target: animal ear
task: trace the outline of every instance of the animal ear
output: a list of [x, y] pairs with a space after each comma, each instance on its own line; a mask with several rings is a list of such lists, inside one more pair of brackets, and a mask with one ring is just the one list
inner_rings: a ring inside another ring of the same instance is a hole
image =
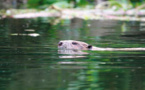
[[92, 49], [92, 45], [88, 45], [87, 49], [88, 47], [88, 49]]

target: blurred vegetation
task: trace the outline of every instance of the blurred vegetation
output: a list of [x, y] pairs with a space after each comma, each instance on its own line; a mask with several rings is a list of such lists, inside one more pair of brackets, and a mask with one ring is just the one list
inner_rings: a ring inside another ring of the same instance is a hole
[[62, 1], [58, 0], [28, 0], [28, 7], [31, 8], [46, 8], [52, 5], [53, 5], [63, 8], [72, 8], [81, 7], [85, 7], [91, 5], [92, 5], [95, 0], [60, 0]]
[[53, 5], [54, 5], [61, 8], [85, 8], [83, 9], [90, 8], [103, 7], [104, 9], [104, 7], [108, 9], [112, 9], [113, 8], [115, 10], [121, 9], [126, 10], [135, 8], [140, 7], [140, 9], [141, 9], [145, 7], [145, 0], [7, 0], [5, 1], [3, 0], [1, 4], [0, 2], [0, 9], [9, 9], [13, 8], [18, 9], [27, 8], [44, 9], [49, 7]]
[[108, 0], [108, 1], [101, 3], [95, 6], [98, 8], [102, 7], [101, 8], [107, 7], [105, 8], [109, 9], [120, 10], [118, 9], [127, 10], [132, 9], [142, 6], [141, 9], [145, 7], [145, 0]]
[[106, 6], [112, 7], [116, 9], [122, 9], [126, 10], [128, 9], [135, 8], [144, 4], [145, 0], [106, 0], [104, 3], [103, 0], [102, 1], [101, 3], [96, 3], [99, 1], [97, 0], [60, 0], [62, 1], [58, 0], [28, 0], [28, 7], [31, 8], [41, 8], [39, 9], [44, 8], [46, 8], [52, 5], [53, 5], [63, 8], [79, 8], [83, 7], [82, 8], [86, 7], [86, 8], [91, 6], [92, 7], [97, 6], [95, 5], [99, 5], [103, 7], [103, 5]]
[[[132, 20], [132, 18], [128, 17], [124, 17], [125, 15], [127, 16], [132, 15], [136, 17], [137, 17], [145, 15], [145, 13], [141, 11], [142, 10], [144, 10], [145, 8], [145, 0], [21, 0], [21, 3], [20, 0], [8, 0], [1, 3], [0, 4], [0, 16], [3, 18], [8, 16], [12, 16], [11, 17], [17, 14], [23, 14], [31, 12], [32, 13], [36, 12], [43, 11], [45, 12], [45, 16], [53, 16], [54, 13], [56, 16], [60, 16], [57, 14], [62, 14], [63, 10], [67, 8], [70, 9], [63, 17], [68, 16], [69, 16], [68, 18], [76, 17], [86, 19], [90, 19], [90, 18], [94, 19], [98, 19], [103, 17], [101, 16], [102, 14], [104, 18], [102, 19], [108, 19], [127, 20]], [[80, 9], [80, 12], [82, 9], [87, 13], [86, 15], [81, 13], [71, 12], [72, 10], [73, 12], [72, 8], [75, 9]], [[93, 9], [95, 10], [92, 12], [87, 12], [87, 10], [85, 11], [85, 9]], [[42, 13], [37, 13], [36, 17], [41, 16], [43, 16]], [[106, 11], [100, 15], [98, 13], [102, 12], [100, 11], [102, 10]], [[21, 17], [26, 18], [28, 15], [18, 16]], [[145, 20], [143, 19], [135, 18], [135, 20]], [[29, 18], [30, 17], [35, 16], [31, 14], [32, 15], [29, 14]], [[118, 17], [113, 17], [110, 15], [115, 15]], [[123, 18], [119, 18], [122, 14]], [[110, 13], [111, 10], [114, 13]], [[69, 14], [69, 15], [66, 14], [70, 13]], [[47, 14], [49, 13], [50, 15]], [[140, 14], [140, 10], [141, 12]], [[7, 2], [8, 1], [10, 2]], [[46, 12], [47, 11], [49, 12]], [[117, 11], [119, 12], [116, 12]]]

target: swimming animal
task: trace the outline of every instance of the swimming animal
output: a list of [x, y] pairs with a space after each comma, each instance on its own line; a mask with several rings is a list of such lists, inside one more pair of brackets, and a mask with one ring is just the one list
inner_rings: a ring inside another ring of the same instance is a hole
[[93, 46], [84, 42], [80, 41], [72, 40], [63, 40], [59, 42], [58, 45], [58, 49], [67, 50], [89, 50], [104, 51], [145, 51], [145, 48], [104, 48]]

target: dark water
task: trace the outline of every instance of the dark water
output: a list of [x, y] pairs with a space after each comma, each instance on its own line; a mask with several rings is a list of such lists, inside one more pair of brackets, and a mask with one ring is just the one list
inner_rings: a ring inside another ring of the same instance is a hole
[[38, 18], [36, 19], [4, 19], [0, 20], [0, 90], [145, 90], [145, 51], [120, 51], [89, 51], [89, 54], [85, 55], [80, 55], [84, 57], [77, 57], [67, 58], [64, 56], [71, 56], [69, 55], [57, 54], [57, 44], [59, 40], [63, 40], [70, 39], [83, 41], [96, 46], [103, 47], [112, 47], [116, 48], [132, 47], [145, 47], [145, 23], [143, 22], [112, 21], [102, 20], [87, 20], [87, 21], [79, 19], [65, 20], [61, 20], [57, 18]]

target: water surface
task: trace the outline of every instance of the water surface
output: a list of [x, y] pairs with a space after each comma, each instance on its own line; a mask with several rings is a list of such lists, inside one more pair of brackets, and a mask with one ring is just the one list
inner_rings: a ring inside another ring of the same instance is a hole
[[98, 47], [111, 47], [115, 48], [136, 47], [145, 47], [145, 31], [144, 22], [138, 22], [103, 20], [83, 20], [75, 18], [71, 20], [61, 20], [58, 18], [47, 18], [25, 19], [12, 19], [9, 18], [5, 19], [1, 19], [0, 22], [0, 89], [3, 90], [145, 90], [145, 52], [143, 51], [94, 51], [89, 51], [88, 54], [83, 55], [79, 55], [84, 57], [75, 57], [67, 58], [63, 56], [71, 56], [71, 55], [58, 54], [57, 43], [58, 45], [59, 40], [68, 40], [70, 39], [83, 41]]

